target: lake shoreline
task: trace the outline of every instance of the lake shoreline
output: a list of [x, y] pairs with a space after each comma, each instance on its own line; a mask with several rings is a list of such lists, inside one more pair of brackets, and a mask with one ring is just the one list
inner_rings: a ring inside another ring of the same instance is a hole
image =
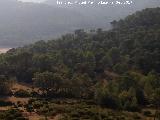
[[1, 53], [5, 53], [10, 49], [12, 48], [10, 48], [0, 48], [0, 55]]

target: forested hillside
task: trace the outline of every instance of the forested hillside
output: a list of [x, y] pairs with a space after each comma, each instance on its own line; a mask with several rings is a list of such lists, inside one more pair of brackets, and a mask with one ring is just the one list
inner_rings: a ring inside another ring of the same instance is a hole
[[[101, 29], [87, 31], [83, 30], [76, 30], [74, 34], [67, 34], [58, 39], [47, 41], [40, 41], [33, 44], [18, 48], [9, 50], [6, 54], [0, 54], [0, 67], [1, 81], [12, 79], [17, 79], [18, 82], [25, 82], [33, 85], [41, 90], [42, 94], [37, 96], [52, 98], [68, 98], [87, 99], [92, 100], [96, 103], [104, 107], [130, 111], [139, 111], [145, 106], [151, 105], [155, 108], [159, 107], [160, 103], [160, 64], [160, 8], [148, 8], [130, 15], [123, 20], [111, 22], [113, 28], [111, 30], [105, 31]], [[0, 91], [2, 94], [5, 88], [0, 86]]]

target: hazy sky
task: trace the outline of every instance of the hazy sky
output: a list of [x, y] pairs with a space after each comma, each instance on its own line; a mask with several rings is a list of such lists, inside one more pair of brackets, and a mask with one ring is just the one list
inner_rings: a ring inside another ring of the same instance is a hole
[[17, 1], [28, 2], [35, 2], [40, 3], [45, 1], [47, 0], [19, 0]]

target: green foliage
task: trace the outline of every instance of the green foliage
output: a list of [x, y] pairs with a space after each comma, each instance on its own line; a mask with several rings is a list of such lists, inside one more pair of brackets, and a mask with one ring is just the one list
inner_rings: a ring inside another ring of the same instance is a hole
[[77, 30], [72, 34], [67, 34], [55, 40], [44, 41], [40, 41], [33, 44], [18, 48], [9, 50], [6, 54], [0, 54], [0, 74], [8, 77], [6, 78], [0, 76], [0, 93], [4, 94], [8, 93], [8, 83], [5, 79], [12, 77], [16, 77], [19, 82], [29, 82], [34, 83], [35, 86], [38, 87], [42, 97], [49, 97], [47, 98], [55, 97], [78, 98], [93, 98], [94, 96], [98, 104], [108, 107], [132, 111], [137, 111], [140, 105], [151, 104], [155, 106], [159, 106], [159, 103], [154, 101], [159, 101], [160, 87], [160, 46], [160, 8], [149, 8], [129, 16], [122, 20], [112, 22], [113, 29], [106, 31], [98, 29], [93, 33], [85, 32], [83, 29]]
[[14, 93], [14, 96], [19, 97], [30, 97], [31, 96], [29, 92], [21, 89], [19, 90]]
[[146, 116], [151, 116], [152, 113], [149, 111], [143, 111], [143, 114]]
[[5, 101], [0, 100], [0, 106], [12, 106], [13, 104], [13, 103]]
[[34, 107], [38, 113], [38, 114], [46, 116], [55, 116], [60, 114], [61, 115], [60, 120], [80, 120], [78, 119], [87, 120], [85, 119], [94, 120], [106, 120], [110, 119], [117, 120], [122, 119], [126, 120], [129, 119], [131, 120], [135, 118], [136, 116], [138, 119], [138, 115], [135, 114], [137, 113], [133, 113], [133, 118], [132, 116], [128, 116], [128, 111], [127, 113], [118, 111], [114, 111], [110, 109], [102, 108], [94, 104], [90, 105], [88, 104], [87, 100], [81, 100], [81, 101], [73, 99], [64, 99], [50, 100], [42, 100], [38, 99], [40, 100], [34, 100], [28, 104], [32, 106], [33, 106], [38, 103], [38, 106], [40, 107]]
[[23, 117], [20, 111], [16, 109], [11, 109], [9, 110], [8, 110], [4, 112], [0, 112], [0, 119], [5, 120], [27, 120], [27, 119]]
[[0, 75], [0, 94], [3, 95], [7, 95], [11, 93], [10, 88], [11, 85], [9, 80], [6, 79], [8, 78], [4, 75]]
[[96, 87], [95, 96], [94, 97], [96, 102], [102, 106], [104, 106], [110, 108], [119, 109], [120, 105], [119, 107], [119, 102], [118, 97], [113, 94], [115, 93], [110, 92], [109, 88], [107, 87], [109, 86], [104, 86], [103, 88], [101, 84], [98, 84]]

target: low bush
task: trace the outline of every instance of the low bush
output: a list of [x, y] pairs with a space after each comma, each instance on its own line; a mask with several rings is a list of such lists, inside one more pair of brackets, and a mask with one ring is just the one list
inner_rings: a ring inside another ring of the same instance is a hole
[[144, 111], [143, 110], [143, 115], [148, 116], [148, 117], [151, 116], [152, 113], [148, 110]]
[[17, 91], [13, 94], [17, 97], [30, 97], [31, 96], [29, 92], [24, 90], [19, 90]]
[[1, 107], [6, 106], [10, 106], [14, 104], [12, 102], [4, 101], [0, 100], [0, 106], [3, 106]]
[[1, 112], [0, 115], [0, 120], [29, 120], [25, 118], [24, 118], [19, 110], [15, 109], [11, 109], [4, 112]]

